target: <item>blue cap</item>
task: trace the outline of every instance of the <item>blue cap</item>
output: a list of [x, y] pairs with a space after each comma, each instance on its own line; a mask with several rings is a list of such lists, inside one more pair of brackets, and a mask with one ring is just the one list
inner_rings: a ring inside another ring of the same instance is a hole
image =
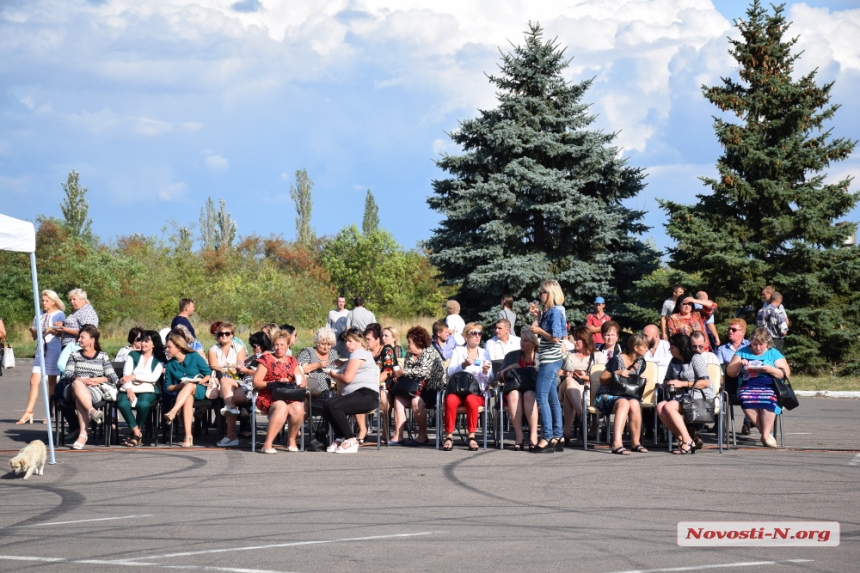
[[595, 298], [594, 304], [605, 304], [605, 301], [603, 297], [598, 296], [598, 297]]

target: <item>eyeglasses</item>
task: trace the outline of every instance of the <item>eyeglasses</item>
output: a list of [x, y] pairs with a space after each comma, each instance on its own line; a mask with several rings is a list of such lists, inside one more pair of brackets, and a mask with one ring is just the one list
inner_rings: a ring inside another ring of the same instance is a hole
[[543, 290], [539, 290], [540, 294], [548, 294], [548, 291]]
[[479, 336], [483, 333], [480, 331], [471, 331], [467, 333], [469, 334], [467, 335], [474, 336]]
[[682, 301], [681, 306], [693, 306], [693, 303], [687, 302], [683, 302]]
[[232, 332], [228, 332], [224, 331], [226, 332], [218, 332], [217, 335], [218, 337], [231, 336], [234, 334]]

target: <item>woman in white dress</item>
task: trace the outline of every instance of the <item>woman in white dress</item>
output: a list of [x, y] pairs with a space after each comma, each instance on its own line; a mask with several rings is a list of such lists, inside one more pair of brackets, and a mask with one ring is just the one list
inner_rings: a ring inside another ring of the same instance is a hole
[[[65, 320], [65, 305], [55, 292], [51, 290], [43, 290], [41, 296], [42, 314], [34, 318], [33, 326], [29, 328], [34, 341], [38, 335], [37, 322], [41, 322], [42, 332], [45, 346], [44, 350], [49, 388], [49, 396], [53, 394], [60, 373], [57, 364], [62, 348], [61, 341], [52, 325], [56, 322]], [[27, 405], [25, 411], [20, 420], [15, 423], [19, 425], [33, 422], [33, 412], [38, 398], [41, 379], [42, 367], [38, 351], [37, 351], [30, 379], [30, 386]]]

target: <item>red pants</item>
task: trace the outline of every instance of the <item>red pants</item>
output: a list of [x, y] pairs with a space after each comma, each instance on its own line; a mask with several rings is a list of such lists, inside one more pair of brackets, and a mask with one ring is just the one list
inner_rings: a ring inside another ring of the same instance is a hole
[[462, 398], [455, 394], [447, 394], [445, 398], [445, 431], [448, 435], [453, 434], [456, 424], [457, 409], [462, 405], [466, 408], [467, 430], [468, 434], [474, 434], [477, 428], [479, 408], [484, 405], [484, 400], [483, 396], [469, 394]]

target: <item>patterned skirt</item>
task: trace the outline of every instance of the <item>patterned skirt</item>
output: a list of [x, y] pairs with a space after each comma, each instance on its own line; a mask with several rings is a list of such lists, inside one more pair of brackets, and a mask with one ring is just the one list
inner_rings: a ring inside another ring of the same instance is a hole
[[777, 403], [777, 398], [772, 386], [772, 381], [770, 377], [759, 376], [742, 382], [738, 390], [738, 399], [741, 403], [742, 408], [749, 409], [758, 409], [767, 410], [780, 415], [781, 409]]

